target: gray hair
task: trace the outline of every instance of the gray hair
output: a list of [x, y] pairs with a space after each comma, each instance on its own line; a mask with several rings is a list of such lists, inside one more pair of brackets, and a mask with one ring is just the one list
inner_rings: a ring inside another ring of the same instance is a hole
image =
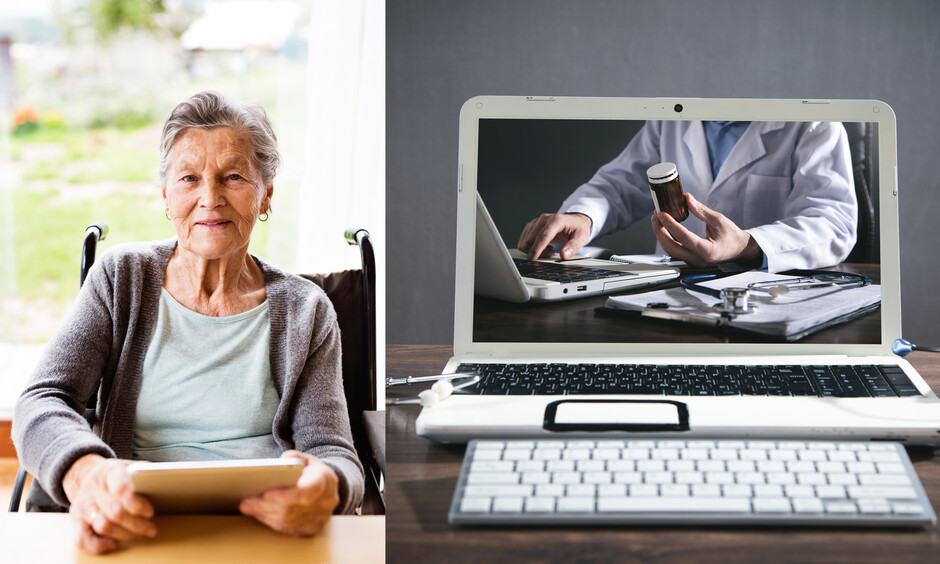
[[161, 185], [166, 185], [166, 174], [172, 148], [178, 137], [186, 130], [191, 128], [208, 129], [219, 127], [229, 127], [247, 135], [252, 148], [254, 164], [260, 172], [265, 186], [271, 185], [280, 162], [276, 136], [264, 109], [258, 106], [230, 103], [219, 94], [212, 91], [203, 91], [192, 96], [175, 107], [164, 125], [160, 143], [160, 160], [157, 171]]

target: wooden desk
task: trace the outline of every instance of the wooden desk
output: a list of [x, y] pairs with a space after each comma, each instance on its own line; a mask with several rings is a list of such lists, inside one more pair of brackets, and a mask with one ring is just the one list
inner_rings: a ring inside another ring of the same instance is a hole
[[29, 564], [104, 562], [165, 563], [252, 563], [275, 562], [288, 564], [313, 563], [385, 563], [385, 518], [381, 516], [334, 516], [321, 534], [311, 538], [293, 538], [276, 533], [253, 520], [242, 516], [171, 516], [157, 517], [158, 536], [152, 540], [138, 542], [126, 549], [100, 556], [86, 554], [75, 547], [75, 530], [69, 514], [27, 514], [1, 513], [0, 518], [0, 562]]
[[[613, 527], [584, 529], [572, 528], [458, 528], [448, 525], [446, 518], [465, 448], [436, 444], [415, 435], [414, 420], [419, 410], [418, 406], [389, 406], [387, 410], [388, 475], [387, 494], [388, 511], [387, 546], [388, 562], [635, 562], [688, 563], [721, 562], [932, 563], [940, 562], [940, 527], [905, 530], [830, 528]], [[452, 353], [449, 346], [396, 346], [387, 347], [386, 374], [395, 377], [438, 373]], [[936, 511], [940, 515], [940, 459], [924, 448], [911, 451], [915, 467]], [[940, 390], [940, 356], [917, 352], [908, 357], [935, 390]], [[411, 396], [427, 385], [389, 388], [389, 397]]]
[[[759, 335], [713, 328], [706, 328], [696, 325], [637, 316], [598, 314], [594, 309], [605, 305], [607, 295], [560, 302], [515, 304], [476, 296], [474, 303], [474, 340], [480, 342], [629, 342], [660, 343], [664, 342], [703, 343], [775, 342], [772, 338]], [[877, 343], [880, 338], [881, 310], [876, 310], [858, 319], [817, 332], [802, 339], [799, 343]], [[870, 277], [875, 283], [879, 283], [879, 268], [875, 265], [843, 264], [830, 269], [854, 272]], [[653, 289], [657, 290], [678, 287], [678, 281], [673, 281]]]

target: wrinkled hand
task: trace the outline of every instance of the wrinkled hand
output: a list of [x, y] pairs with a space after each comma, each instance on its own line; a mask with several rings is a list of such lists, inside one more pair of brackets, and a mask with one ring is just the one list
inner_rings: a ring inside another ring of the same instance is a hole
[[258, 495], [245, 498], [240, 502], [239, 510], [244, 514], [252, 517], [276, 531], [293, 536], [311, 536], [317, 534], [329, 520], [339, 503], [338, 478], [333, 470], [314, 456], [291, 450], [283, 453], [281, 457], [295, 457], [307, 463], [295, 487], [270, 489]]
[[528, 254], [530, 260], [554, 256], [554, 249], [548, 245], [554, 243], [565, 243], [560, 252], [561, 259], [568, 259], [575, 255], [590, 239], [592, 221], [588, 216], [579, 213], [561, 214], [550, 214], [546, 213], [531, 221], [526, 225], [520, 237], [517, 247]]
[[63, 486], [71, 504], [69, 511], [78, 528], [78, 547], [85, 551], [96, 554], [108, 552], [118, 548], [118, 542], [154, 537], [158, 531], [152, 519], [154, 512], [152, 504], [145, 497], [135, 494], [125, 468], [133, 462], [128, 460], [108, 459], [96, 454], [89, 454], [78, 459], [70, 468], [63, 480]]
[[691, 232], [666, 213], [654, 213], [652, 217], [653, 232], [665, 252], [673, 257], [684, 261], [692, 266], [701, 267], [732, 261], [744, 262], [757, 259], [762, 252], [758, 244], [751, 236], [722, 214], [712, 210], [699, 202], [690, 194], [685, 193], [686, 203], [692, 214], [706, 224], [706, 237], [702, 238]]

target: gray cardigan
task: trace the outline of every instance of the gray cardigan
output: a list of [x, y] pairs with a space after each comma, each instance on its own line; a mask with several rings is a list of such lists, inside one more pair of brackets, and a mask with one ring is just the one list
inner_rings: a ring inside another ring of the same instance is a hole
[[[106, 251], [91, 269], [75, 303], [47, 347], [38, 366], [16, 404], [13, 421], [13, 437], [21, 462], [58, 504], [69, 505], [61, 484], [65, 473], [76, 459], [90, 453], [128, 459], [132, 456], [133, 430], [143, 362], [158, 309], [158, 302], [166, 268], [178, 242], [174, 240], [120, 245]], [[359, 505], [364, 491], [364, 473], [353, 445], [342, 383], [340, 337], [334, 309], [323, 291], [315, 284], [254, 259], [264, 273], [270, 320], [270, 361], [272, 377], [280, 399], [273, 423], [273, 436], [282, 449], [295, 449], [318, 457], [338, 474], [340, 485], [340, 504], [336, 512], [349, 513]], [[93, 433], [80, 413], [100, 380], [101, 385]]]

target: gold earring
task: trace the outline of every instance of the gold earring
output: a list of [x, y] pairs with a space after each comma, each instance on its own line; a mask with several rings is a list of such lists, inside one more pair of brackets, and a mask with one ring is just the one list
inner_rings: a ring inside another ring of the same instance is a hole
[[172, 221], [172, 219], [169, 214], [168, 209], [166, 209], [165, 212], [166, 219]]
[[268, 220], [269, 218], [269, 213], [267, 212], [265, 212], [259, 215], [259, 221], [264, 222]]

